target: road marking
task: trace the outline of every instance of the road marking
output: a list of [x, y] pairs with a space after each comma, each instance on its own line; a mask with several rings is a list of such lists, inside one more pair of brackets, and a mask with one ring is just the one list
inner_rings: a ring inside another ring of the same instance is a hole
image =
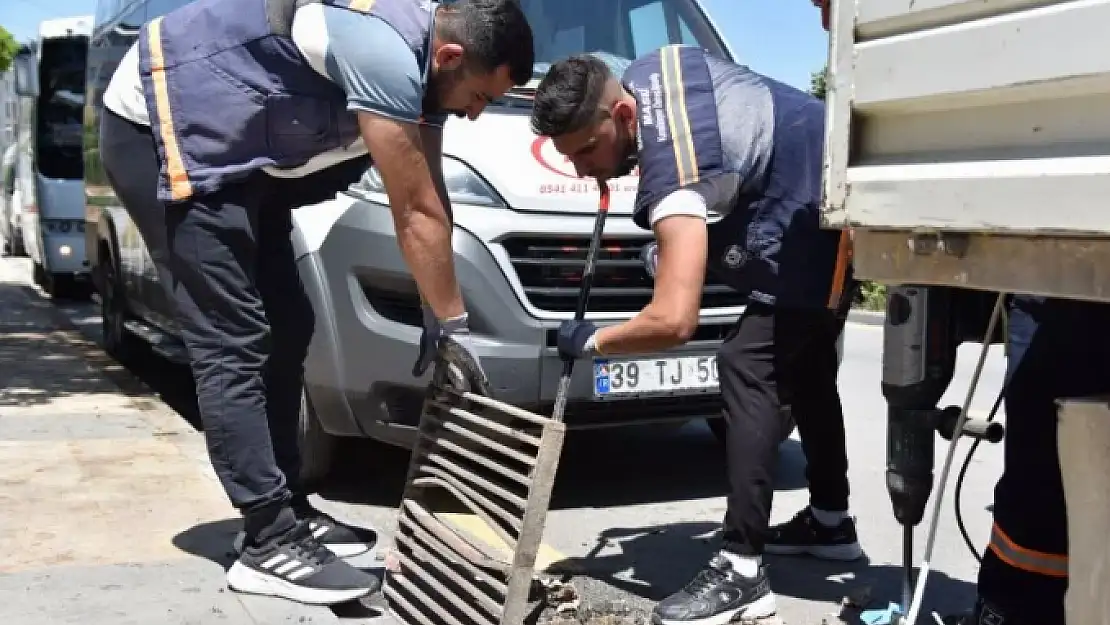
[[[506, 553], [510, 553], [509, 547], [504, 542], [486, 522], [476, 515], [464, 513], [436, 513], [437, 517], [461, 530], [471, 538], [479, 541], [483, 544]], [[567, 556], [545, 543], [541, 543], [538, 550], [535, 567], [535, 571], [545, 571], [553, 564], [568, 560]]]

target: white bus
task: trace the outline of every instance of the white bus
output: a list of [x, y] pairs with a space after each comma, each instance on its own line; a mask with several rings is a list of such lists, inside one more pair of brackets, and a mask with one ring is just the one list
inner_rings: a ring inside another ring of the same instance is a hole
[[86, 296], [90, 293], [89, 268], [84, 239], [85, 211], [83, 182], [82, 117], [86, 84], [85, 73], [88, 45], [94, 20], [91, 15], [48, 20], [40, 23], [37, 41], [32, 50], [16, 57], [16, 92], [19, 97], [18, 150], [16, 169], [22, 214], [23, 243], [34, 264], [35, 281], [54, 297]]
[[0, 74], [0, 152], [5, 151], [14, 141], [17, 116], [17, 103], [14, 85], [14, 72], [6, 71]]

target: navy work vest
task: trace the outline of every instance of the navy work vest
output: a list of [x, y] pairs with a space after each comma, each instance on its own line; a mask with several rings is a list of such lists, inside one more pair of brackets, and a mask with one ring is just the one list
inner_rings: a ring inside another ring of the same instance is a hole
[[211, 192], [262, 167], [296, 168], [318, 154], [353, 143], [360, 135], [356, 115], [347, 109], [344, 90], [315, 71], [302, 56], [290, 36], [295, 9], [314, 2], [378, 16], [399, 32], [423, 67], [427, 65], [434, 6], [414, 0], [196, 0], [146, 24], [139, 35], [140, 71], [155, 142], [162, 162], [157, 198], [168, 203]]
[[724, 174], [741, 174], [741, 187], [725, 217], [708, 225], [709, 252], [707, 268], [735, 290], [747, 294], [752, 301], [785, 307], [811, 308], [828, 306], [833, 289], [840, 231], [821, 229], [819, 215], [821, 192], [825, 110], [822, 102], [806, 93], [710, 55], [698, 47], [670, 45], [636, 60], [621, 77], [625, 87], [637, 100], [640, 182], [634, 208], [634, 222], [647, 230], [650, 206], [677, 189]]

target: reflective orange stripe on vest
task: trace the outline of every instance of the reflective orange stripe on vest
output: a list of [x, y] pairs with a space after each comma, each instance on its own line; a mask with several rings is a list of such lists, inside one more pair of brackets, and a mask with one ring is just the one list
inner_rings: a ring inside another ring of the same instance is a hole
[[364, 12], [369, 12], [373, 7], [376, 1], [377, 0], [351, 0], [348, 7], [355, 11]]
[[1067, 578], [1068, 573], [1068, 558], [1064, 555], [1041, 552], [1023, 547], [1016, 543], [995, 523], [992, 528], [989, 549], [1000, 559], [1011, 567], [1047, 577]]
[[827, 306], [830, 310], [837, 311], [841, 307], [844, 291], [847, 287], [847, 272], [852, 259], [852, 236], [850, 230], [844, 229], [840, 234], [835, 268]]
[[151, 77], [158, 120], [158, 125], [155, 131], [160, 133], [165, 150], [165, 163], [169, 177], [173, 200], [183, 200], [191, 196], [193, 192], [178, 140], [178, 130], [175, 126], [168, 83], [161, 31], [162, 17], [158, 17], [147, 25], [151, 63]]

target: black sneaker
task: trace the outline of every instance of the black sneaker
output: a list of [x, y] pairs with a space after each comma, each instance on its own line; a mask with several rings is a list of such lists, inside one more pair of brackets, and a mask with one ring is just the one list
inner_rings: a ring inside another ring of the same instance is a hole
[[863, 553], [857, 537], [854, 520], [846, 517], [838, 526], [830, 527], [822, 524], [814, 517], [810, 508], [806, 507], [787, 522], [770, 528], [764, 549], [766, 553], [778, 555], [798, 555], [807, 554], [821, 559], [843, 561], [855, 560], [862, 557]]
[[[377, 534], [373, 530], [346, 525], [339, 522], [330, 516], [316, 509], [309, 502], [294, 500], [291, 506], [297, 519], [307, 521], [314, 537], [338, 557], [347, 558], [358, 556], [369, 552], [377, 543]], [[236, 554], [241, 554], [246, 532], [240, 531], [234, 540], [233, 547]]]
[[700, 572], [681, 590], [657, 604], [652, 614], [652, 624], [657, 625], [725, 625], [736, 620], [768, 617], [776, 614], [776, 601], [764, 568], [753, 579], [741, 576], [724, 556], [718, 554], [712, 558], [707, 566]]
[[375, 592], [380, 586], [380, 579], [348, 564], [334, 555], [314, 537], [307, 521], [300, 521], [287, 534], [257, 547], [247, 546], [227, 574], [228, 587], [238, 592], [279, 597], [306, 604], [319, 605], [330, 605], [353, 601]]

